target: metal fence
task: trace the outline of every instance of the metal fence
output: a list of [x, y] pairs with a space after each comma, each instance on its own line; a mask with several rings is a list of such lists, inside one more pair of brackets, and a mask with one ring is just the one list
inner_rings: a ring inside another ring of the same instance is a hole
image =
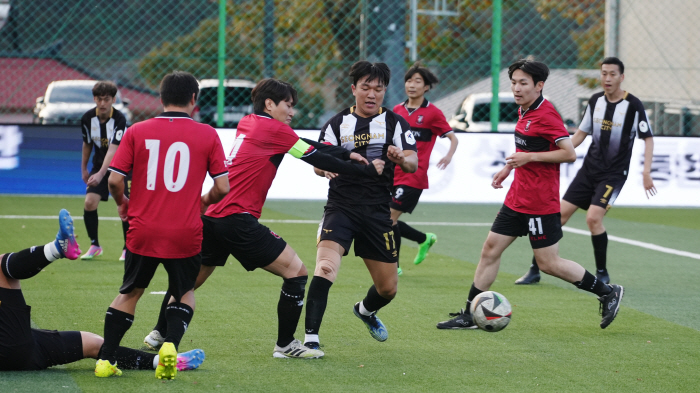
[[[499, 77], [499, 90], [508, 92], [510, 83], [504, 70], [511, 61], [528, 56], [547, 63], [552, 71], [544, 91], [565, 119], [576, 125], [581, 117], [581, 101], [600, 89], [596, 82], [599, 61], [606, 55], [618, 55], [626, 64], [624, 88], [645, 101], [658, 135], [700, 135], [700, 49], [690, 41], [700, 35], [700, 26], [690, 19], [700, 11], [700, 2], [693, 0], [365, 0], [353, 1], [307, 0], [0, 0], [0, 123], [70, 122], [70, 111], [79, 105], [64, 105], [65, 116], [43, 119], [38, 111], [52, 101], [45, 93], [50, 82], [61, 80], [109, 79], [117, 82], [134, 122], [159, 113], [158, 84], [163, 75], [175, 69], [188, 71], [201, 79], [240, 79], [254, 82], [270, 75], [293, 83], [299, 92], [298, 112], [292, 125], [297, 128], [318, 128], [333, 114], [354, 102], [347, 73], [351, 64], [360, 59], [388, 62], [393, 76], [384, 105], [390, 107], [404, 100], [403, 73], [417, 59], [432, 69], [442, 81], [427, 95], [449, 118], [459, 111], [463, 100], [472, 93], [492, 93], [492, 68]], [[219, 114], [236, 109], [224, 96]], [[500, 23], [494, 23], [494, 10], [500, 10]]]

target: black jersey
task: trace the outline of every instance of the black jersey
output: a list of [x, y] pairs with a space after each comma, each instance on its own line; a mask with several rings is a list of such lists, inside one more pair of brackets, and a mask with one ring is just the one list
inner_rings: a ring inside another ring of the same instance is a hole
[[109, 119], [105, 123], [101, 123], [96, 112], [97, 107], [85, 112], [81, 119], [81, 125], [83, 141], [89, 145], [94, 145], [93, 168], [101, 168], [110, 143], [114, 143], [118, 145], [126, 128], [126, 118], [119, 110], [112, 108], [112, 112]]
[[393, 186], [393, 180], [395, 164], [387, 158], [387, 150], [390, 145], [396, 145], [399, 149], [417, 151], [415, 139], [406, 120], [401, 116], [382, 107], [378, 114], [369, 118], [361, 117], [354, 113], [354, 106], [334, 115], [322, 128], [319, 140], [320, 142], [342, 147], [353, 152], [359, 153], [371, 163], [375, 159], [382, 159], [386, 163], [381, 177], [373, 177], [346, 175], [340, 175], [330, 181], [330, 185], [328, 197], [329, 202], [337, 202], [341, 204], [373, 204], [390, 203]]
[[644, 138], [652, 137], [653, 133], [641, 101], [633, 95], [626, 92], [622, 100], [614, 103], [609, 102], [603, 92], [592, 95], [589, 101], [579, 129], [591, 135], [593, 139], [583, 164], [589, 173], [595, 176], [609, 174], [627, 176], [635, 137]]

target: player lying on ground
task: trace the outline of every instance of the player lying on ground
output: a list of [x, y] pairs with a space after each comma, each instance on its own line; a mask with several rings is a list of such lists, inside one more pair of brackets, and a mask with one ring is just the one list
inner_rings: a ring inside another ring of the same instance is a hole
[[[336, 172], [356, 175], [369, 179], [376, 178], [382, 174], [384, 161], [376, 158], [370, 165], [348, 163], [340, 159], [353, 159], [364, 163], [368, 163], [362, 156], [339, 147], [328, 146], [317, 142], [300, 139], [288, 124], [292, 119], [297, 98], [296, 90], [288, 83], [274, 79], [264, 79], [258, 83], [251, 93], [255, 113], [244, 117], [238, 125], [236, 139], [227, 158], [228, 174], [231, 191], [220, 203], [210, 205], [202, 219], [204, 224], [204, 237], [202, 247], [202, 265], [194, 289], [202, 285], [218, 266], [224, 266], [229, 255], [234, 256], [246, 270], [250, 271], [261, 268], [284, 279], [277, 308], [278, 320], [278, 334], [273, 356], [279, 358], [317, 358], [323, 356], [322, 350], [305, 348], [294, 336], [302, 310], [308, 274], [307, 269], [293, 249], [279, 236], [258, 221], [268, 191], [277, 172], [278, 167], [286, 153], [317, 167]], [[152, 349], [161, 345], [170, 325], [165, 316], [165, 307], [171, 296], [166, 293], [157, 324], [144, 341]]]
[[[2, 273], [0, 277], [0, 370], [8, 371], [41, 370], [57, 365], [70, 363], [86, 358], [99, 358], [104, 339], [98, 335], [83, 331], [62, 331], [34, 329], [30, 326], [30, 307], [26, 305], [19, 280], [31, 278], [54, 261], [61, 258], [76, 259], [80, 256], [80, 249], [75, 239], [72, 218], [66, 210], [61, 210], [59, 214], [59, 230], [55, 240], [43, 246], [36, 246], [14, 253], [0, 254], [0, 265]], [[116, 352], [117, 362], [121, 368], [154, 370], [160, 362], [158, 355], [119, 346]], [[198, 368], [204, 360], [204, 351], [197, 349], [183, 354], [177, 354], [178, 370], [188, 370]], [[111, 373], [111, 370], [97, 368], [96, 373]]]
[[[586, 221], [590, 231], [596, 266], [596, 277], [607, 284], [610, 280], [607, 268], [607, 253], [608, 237], [603, 222], [604, 216], [612, 206], [626, 181], [628, 174], [635, 134], [645, 142], [643, 178], [643, 186], [647, 197], [657, 194], [651, 175], [651, 164], [653, 156], [653, 133], [641, 101], [621, 88], [624, 77], [624, 65], [617, 57], [607, 57], [601, 64], [600, 81], [604, 91], [593, 95], [588, 102], [587, 108], [579, 128], [572, 138], [574, 147], [578, 147], [590, 133], [593, 139], [583, 164], [561, 201], [561, 225], [565, 224], [578, 208], [587, 210]], [[534, 256], [531, 267], [524, 276], [516, 280], [516, 284], [532, 284], [540, 281], [540, 273]]]
[[[405, 89], [408, 99], [404, 102], [395, 106], [392, 110], [403, 117], [409, 124], [416, 142], [418, 161], [418, 169], [413, 173], [405, 173], [400, 166], [396, 166], [394, 178], [394, 191], [391, 203], [391, 216], [393, 223], [394, 237], [397, 243], [396, 248], [400, 256], [401, 237], [413, 240], [419, 244], [419, 250], [414, 259], [414, 264], [420, 264], [425, 258], [429, 249], [438, 240], [434, 233], [423, 233], [398, 219], [404, 213], [412, 213], [416, 206], [423, 190], [429, 187], [427, 173], [431, 154], [438, 136], [450, 139], [450, 147], [448, 153], [438, 162], [437, 167], [443, 170], [449, 165], [458, 145], [458, 140], [442, 112], [425, 98], [425, 95], [439, 79], [428, 69], [417, 62], [404, 75]], [[397, 274], [403, 274], [400, 266]]]
[[390, 70], [386, 64], [360, 61], [352, 65], [349, 75], [352, 79], [351, 89], [355, 97], [356, 105], [341, 112], [330, 119], [322, 129], [319, 141], [360, 154], [369, 160], [380, 159], [388, 161], [381, 177], [373, 178], [331, 173], [316, 168], [315, 172], [320, 176], [331, 177], [327, 203], [319, 226], [316, 267], [307, 297], [305, 345], [309, 348], [319, 349], [319, 332], [326, 306], [330, 288], [335, 280], [341, 263], [342, 256], [346, 255], [354, 239], [354, 254], [362, 258], [374, 282], [365, 298], [353, 307], [354, 314], [365, 323], [372, 337], [379, 341], [384, 341], [389, 337], [386, 328], [376, 316], [377, 311], [389, 304], [396, 294], [398, 285], [397, 266], [398, 255], [389, 206], [393, 184], [394, 166], [398, 165], [406, 172], [411, 173], [416, 171], [418, 164], [414, 137], [405, 119], [381, 106], [390, 80]]
[[[115, 365], [116, 349], [133, 322], [137, 303], [150, 283], [158, 266], [162, 264], [168, 274], [168, 289], [172, 295], [166, 312], [171, 328], [159, 353], [163, 366], [156, 369], [155, 376], [160, 379], [173, 379], [177, 373], [176, 360], [178, 346], [192, 319], [195, 307], [194, 286], [201, 263], [202, 223], [200, 216], [202, 206], [217, 202], [229, 191], [223, 149], [217, 133], [212, 127], [193, 121], [190, 115], [195, 107], [200, 87], [195, 77], [189, 73], [176, 71], [163, 77], [160, 88], [160, 96], [165, 112], [155, 118], [135, 124], [128, 129], [110, 166], [109, 187], [123, 221], [128, 219], [130, 226], [127, 235], [127, 249], [124, 278], [118, 295], [109, 306], [105, 318], [105, 342], [97, 368], [105, 362]], [[207, 173], [214, 179], [214, 186], [205, 195], [201, 195], [202, 185]], [[124, 177], [132, 171], [131, 199], [124, 196]]]
[[479, 294], [490, 289], [497, 276], [502, 253], [517, 237], [528, 235], [537, 261], [542, 271], [574, 284], [580, 289], [594, 293], [599, 296], [602, 315], [601, 328], [606, 328], [613, 320], [617, 314], [624, 291], [622, 286], [605, 284], [575, 262], [561, 258], [558, 253], [558, 243], [562, 236], [559, 197], [559, 163], [576, 161], [576, 153], [561, 118], [552, 105], [541, 94], [550, 70], [544, 63], [522, 59], [509, 66], [509, 76], [516, 103], [520, 105], [515, 134], [516, 152], [507, 158], [505, 167], [494, 175], [492, 187], [496, 189], [503, 188], [502, 183], [515, 167], [515, 177], [501, 209], [485, 241], [469, 294], [466, 308], [458, 313], [452, 314], [455, 318], [437, 324], [437, 329], [471, 329], [476, 328], [469, 310], [472, 300]]

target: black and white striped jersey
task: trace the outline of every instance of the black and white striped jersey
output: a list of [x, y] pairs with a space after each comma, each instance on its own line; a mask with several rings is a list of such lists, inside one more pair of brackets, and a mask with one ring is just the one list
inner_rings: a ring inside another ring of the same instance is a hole
[[417, 151], [415, 139], [406, 120], [401, 116], [382, 107], [378, 114], [369, 118], [358, 116], [352, 107], [333, 116], [323, 127], [319, 138], [320, 142], [343, 147], [347, 150], [361, 154], [371, 163], [375, 159], [381, 159], [385, 161], [385, 167], [380, 177], [372, 178], [364, 176], [340, 175], [330, 181], [330, 185], [328, 197], [329, 202], [333, 201], [345, 204], [377, 204], [390, 202], [392, 193], [395, 164], [387, 158], [387, 150], [390, 145], [394, 145], [403, 150], [410, 150]]
[[112, 108], [112, 112], [110, 117], [105, 123], [101, 123], [99, 118], [96, 113], [97, 108], [93, 108], [85, 113], [81, 119], [81, 125], [83, 141], [89, 145], [94, 145], [93, 168], [101, 168], [110, 143], [119, 144], [126, 129], [126, 118], [119, 110]]
[[589, 101], [579, 129], [593, 136], [592, 142], [584, 161], [584, 166], [592, 175], [614, 174], [627, 177], [635, 136], [643, 139], [654, 136], [641, 101], [630, 93], [625, 92], [623, 99], [615, 103], [609, 102], [603, 92], [592, 95]]

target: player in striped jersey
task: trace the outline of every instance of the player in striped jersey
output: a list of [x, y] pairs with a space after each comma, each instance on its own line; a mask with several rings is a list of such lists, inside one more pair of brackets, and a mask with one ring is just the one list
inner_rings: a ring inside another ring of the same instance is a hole
[[[643, 186], [647, 197], [657, 194], [651, 175], [651, 165], [653, 154], [653, 133], [643, 106], [639, 99], [621, 88], [624, 77], [624, 64], [616, 57], [607, 57], [601, 64], [600, 80], [604, 91], [593, 95], [590, 99], [578, 130], [572, 137], [573, 146], [578, 147], [590, 133], [593, 139], [583, 164], [561, 201], [561, 222], [564, 226], [577, 209], [587, 210], [586, 221], [590, 230], [598, 279], [606, 283], [610, 282], [609, 274], [607, 270], [607, 252], [608, 236], [602, 220], [615, 201], [627, 179], [635, 136], [644, 140], [645, 144], [643, 178]], [[516, 280], [516, 284], [532, 284], [540, 281], [540, 273], [534, 256], [531, 267], [524, 276]]]

